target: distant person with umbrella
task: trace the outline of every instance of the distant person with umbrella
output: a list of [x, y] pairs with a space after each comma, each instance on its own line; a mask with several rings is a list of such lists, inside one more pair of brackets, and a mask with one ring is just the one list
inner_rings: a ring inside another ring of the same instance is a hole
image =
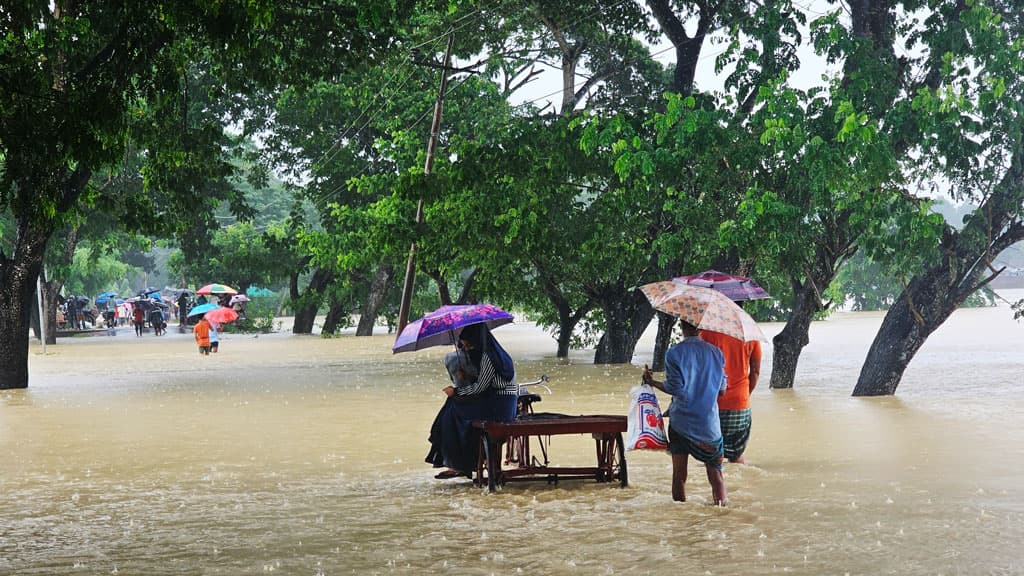
[[144, 301], [140, 300], [133, 301], [133, 322], [136, 335], [139, 337], [143, 336], [144, 329], [146, 318], [146, 314]]
[[164, 317], [163, 312], [159, 306], [155, 304], [151, 304], [148, 314], [150, 324], [154, 330], [154, 335], [159, 336], [163, 335], [166, 331], [165, 329], [166, 323]]
[[238, 314], [240, 318], [246, 318], [246, 306], [249, 299], [245, 294], [236, 294], [231, 297], [229, 304]]
[[65, 315], [71, 330], [79, 330], [78, 305], [77, 296], [72, 295], [67, 298], [65, 305], [66, 308]]
[[209, 323], [210, 327], [209, 331], [210, 349], [210, 353], [217, 353], [219, 348], [219, 337], [222, 325], [237, 320], [239, 316], [233, 309], [220, 306], [211, 303], [206, 305], [213, 308], [203, 313], [203, 318]]
[[186, 290], [181, 290], [178, 294], [176, 301], [178, 309], [177, 309], [180, 331], [183, 332], [183, 328], [187, 321], [187, 316], [189, 309], [190, 291]]
[[194, 337], [198, 347], [200, 355], [210, 355], [211, 343], [210, 336], [211, 324], [205, 317], [199, 320], [193, 329]]

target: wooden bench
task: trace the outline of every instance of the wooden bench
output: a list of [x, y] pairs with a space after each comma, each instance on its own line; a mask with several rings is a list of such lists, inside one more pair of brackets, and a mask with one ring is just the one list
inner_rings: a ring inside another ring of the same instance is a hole
[[[556, 484], [561, 477], [592, 478], [599, 482], [611, 482], [617, 480], [625, 488], [628, 484], [623, 435], [627, 428], [626, 416], [587, 415], [573, 416], [550, 414], [527, 414], [512, 422], [476, 421], [471, 425], [481, 431], [480, 451], [475, 482], [482, 485], [485, 476], [489, 491], [494, 492], [498, 486], [510, 481], [543, 479]], [[596, 466], [557, 467], [549, 465], [548, 452], [551, 435], [590, 434], [595, 441]], [[531, 437], [535, 438], [541, 452], [541, 459], [531, 454]], [[511, 467], [503, 468], [502, 443], [508, 444], [504, 460]]]

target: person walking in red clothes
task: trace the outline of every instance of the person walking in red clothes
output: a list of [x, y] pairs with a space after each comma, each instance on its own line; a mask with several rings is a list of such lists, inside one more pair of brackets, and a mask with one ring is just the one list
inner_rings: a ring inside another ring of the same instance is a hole
[[140, 337], [142, 336], [145, 322], [145, 312], [140, 304], [136, 303], [133, 307], [133, 322], [136, 335]]

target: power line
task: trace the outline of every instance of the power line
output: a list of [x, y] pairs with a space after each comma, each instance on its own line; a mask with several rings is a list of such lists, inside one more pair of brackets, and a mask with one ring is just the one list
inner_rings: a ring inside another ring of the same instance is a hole
[[[411, 52], [406, 52], [401, 62], [397, 65], [392, 74], [378, 92], [365, 106], [357, 117], [347, 126], [345, 130], [325, 152], [316, 160], [310, 163], [310, 167], [331, 162], [341, 150], [346, 140], [350, 135], [357, 134], [363, 130], [382, 112], [383, 108], [378, 105], [381, 97], [398, 75], [411, 61]], [[408, 72], [396, 88], [395, 92], [401, 89], [413, 74], [415, 69], [409, 67]], [[367, 115], [373, 106], [378, 106], [378, 112], [368, 118], [359, 128], [355, 128], [363, 117]]]
[[[366, 174], [370, 170], [370, 165], [368, 162], [359, 172], [354, 175], [350, 176], [341, 184], [332, 189], [325, 197], [332, 197], [339, 192], [353, 179], [358, 178]], [[403, 131], [411, 131], [431, 114], [432, 110], [428, 109], [409, 125], [401, 130]], [[468, 76], [445, 91], [444, 96], [445, 98], [452, 93], [469, 80]]]

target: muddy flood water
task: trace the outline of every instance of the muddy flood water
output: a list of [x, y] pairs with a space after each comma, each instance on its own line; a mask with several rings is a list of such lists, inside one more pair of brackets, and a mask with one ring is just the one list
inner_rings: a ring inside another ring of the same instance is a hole
[[[466, 480], [438, 481], [424, 461], [429, 426], [444, 396], [443, 348], [392, 356], [392, 336], [321, 338], [280, 333], [262, 336], [225, 335], [218, 355], [200, 358], [187, 334], [136, 337], [125, 327], [114, 337], [63, 338], [44, 354], [32, 343], [29, 389], [0, 392], [0, 574], [467, 574], [723, 574], [1024, 574], [1024, 330], [1005, 303], [998, 308], [957, 311], [915, 357], [895, 397], [860, 399], [849, 396], [882, 314], [843, 312], [813, 326], [793, 390], [770, 391], [771, 347], [767, 345], [762, 384], [753, 394], [753, 433], [745, 465], [726, 465], [730, 507], [713, 507], [703, 470], [691, 468], [687, 503], [670, 501], [670, 457], [660, 452], [627, 453], [630, 487], [584, 481], [516, 483], [492, 494]], [[526, 321], [494, 331], [516, 361], [521, 381], [549, 375], [551, 389], [537, 410], [570, 414], [626, 414], [631, 387], [651, 357], [653, 329], [642, 339], [632, 366], [594, 366], [591, 351], [574, 352], [569, 361], [557, 360], [552, 338]], [[552, 438], [552, 465], [590, 463], [594, 444], [587, 437], [560, 436]], [[782, 326], [766, 324], [769, 338]]]

